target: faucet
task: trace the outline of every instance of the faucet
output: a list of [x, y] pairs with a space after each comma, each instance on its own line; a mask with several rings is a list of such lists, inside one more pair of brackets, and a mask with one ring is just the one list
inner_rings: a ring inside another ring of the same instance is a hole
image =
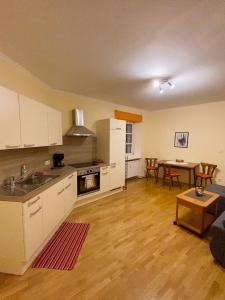
[[21, 175], [22, 179], [25, 179], [27, 176], [27, 169], [25, 164], [24, 163], [21, 167]]
[[10, 178], [10, 185], [11, 189], [14, 189], [16, 184], [15, 178], [16, 177], [12, 176]]

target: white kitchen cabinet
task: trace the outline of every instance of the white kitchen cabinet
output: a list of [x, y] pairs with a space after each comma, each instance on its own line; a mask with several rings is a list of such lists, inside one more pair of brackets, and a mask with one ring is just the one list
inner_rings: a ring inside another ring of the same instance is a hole
[[19, 109], [19, 103], [18, 94], [4, 87], [0, 87], [0, 149], [11, 149], [20, 148], [21, 146], [20, 126]]
[[2, 238], [0, 245], [0, 272], [15, 274], [23, 274], [38, 253], [51, 237], [59, 226], [71, 211], [76, 199], [76, 172], [74, 172], [45, 190], [43, 192], [24, 203], [7, 201], [0, 201], [0, 234]]
[[42, 243], [44, 239], [43, 228], [43, 208], [42, 195], [40, 195], [33, 198], [23, 205], [24, 227], [24, 231], [25, 253], [25, 260], [27, 260], [32, 256]]
[[43, 104], [33, 100], [27, 97], [21, 95], [19, 96], [20, 104], [20, 109], [21, 131], [21, 138], [23, 147], [28, 148], [33, 147], [48, 146], [48, 136], [47, 107]]
[[61, 218], [62, 210], [61, 203], [60, 199], [57, 194], [60, 188], [61, 184], [61, 182], [59, 182], [48, 189], [42, 193], [43, 201], [43, 227], [44, 237], [45, 239], [51, 234]]
[[68, 214], [73, 208], [76, 200], [77, 194], [77, 183], [76, 185], [77, 179], [77, 174], [76, 172], [68, 176], [64, 181], [65, 185], [64, 190], [64, 196], [63, 194], [64, 200], [64, 205], [66, 214]]
[[51, 146], [58, 145], [62, 145], [62, 116], [61, 112], [53, 108], [49, 107], [47, 107], [48, 121], [48, 144]]
[[139, 159], [135, 160], [131, 160], [127, 162], [127, 178], [130, 178], [137, 177], [139, 172]]
[[125, 185], [125, 167], [124, 163], [111, 163], [110, 166], [110, 190], [116, 189]]
[[98, 157], [104, 160], [104, 162], [109, 163], [110, 167], [110, 190], [122, 187], [125, 185], [125, 148], [126, 122], [121, 120], [113, 119], [106, 119], [97, 121], [96, 131], [97, 135], [97, 151]]
[[43, 215], [44, 233], [45, 239], [53, 231], [55, 227], [73, 208], [76, 198], [77, 193], [76, 176], [76, 171], [74, 173], [65, 178], [48, 189], [43, 193]]
[[104, 193], [105, 192], [109, 191], [110, 189], [110, 168], [109, 166], [105, 166], [100, 168], [100, 192]]
[[110, 136], [109, 158], [109, 163], [116, 163], [116, 162], [124, 165], [125, 159], [125, 131], [124, 131], [120, 129], [116, 129], [114, 130], [110, 130], [109, 134]]
[[114, 119], [109, 119], [109, 125], [111, 130], [119, 130], [126, 131], [126, 122], [122, 120]]

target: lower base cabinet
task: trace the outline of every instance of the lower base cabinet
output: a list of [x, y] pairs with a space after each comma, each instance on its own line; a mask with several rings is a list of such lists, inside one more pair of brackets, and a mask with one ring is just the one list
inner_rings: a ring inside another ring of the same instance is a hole
[[110, 189], [110, 170], [109, 166], [104, 166], [106, 167], [101, 167], [100, 170], [100, 192], [104, 193], [105, 192], [109, 191]]
[[38, 196], [25, 203], [23, 209], [24, 234], [25, 252], [25, 260], [28, 260], [34, 253], [37, 250], [44, 240], [43, 227], [43, 198], [42, 196]]
[[110, 190], [116, 189], [124, 186], [125, 184], [125, 162], [120, 162], [122, 163], [111, 163], [110, 166]]
[[100, 168], [100, 192], [104, 193], [105, 192], [119, 188], [123, 187], [125, 184], [125, 165], [123, 164], [114, 163], [109, 166], [105, 166]]
[[134, 159], [136, 160], [131, 160], [127, 162], [127, 178], [130, 178], [137, 177], [139, 172], [139, 159]]
[[0, 234], [1, 238], [0, 249], [0, 272], [15, 274], [19, 275], [24, 273], [24, 272], [37, 254], [37, 251], [43, 247], [51, 237], [55, 230], [71, 211], [75, 203], [77, 194], [76, 189], [76, 172], [73, 173], [33, 198], [24, 203], [14, 202], [0, 201]]

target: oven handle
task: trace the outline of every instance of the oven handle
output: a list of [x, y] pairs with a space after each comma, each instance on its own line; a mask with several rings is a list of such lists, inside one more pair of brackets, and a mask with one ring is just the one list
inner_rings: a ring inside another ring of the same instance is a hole
[[88, 173], [90, 174], [83, 175], [79, 175], [79, 177], [84, 178], [88, 177], [89, 176], [98, 175], [101, 173]]

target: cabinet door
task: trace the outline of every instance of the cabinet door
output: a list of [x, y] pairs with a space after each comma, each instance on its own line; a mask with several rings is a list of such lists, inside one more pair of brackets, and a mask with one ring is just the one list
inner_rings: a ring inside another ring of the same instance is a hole
[[21, 147], [20, 125], [19, 110], [19, 105], [18, 94], [10, 90], [3, 87], [0, 87], [0, 149], [12, 149]]
[[122, 120], [112, 119], [110, 119], [110, 129], [115, 130], [119, 130], [126, 131], [126, 122]]
[[100, 191], [102, 192], [106, 192], [110, 190], [110, 168], [107, 166], [103, 167], [101, 167], [100, 172]]
[[41, 245], [43, 242], [44, 237], [43, 232], [43, 206], [42, 199], [41, 195], [36, 197], [35, 197], [30, 200], [26, 203], [25, 203], [23, 208], [24, 222], [24, 231], [25, 253], [25, 257], [27, 261], [35, 252]]
[[59, 182], [45, 191], [42, 196], [43, 200], [43, 222], [44, 234], [44, 238], [47, 238], [54, 230], [57, 225], [60, 221], [64, 212], [64, 207], [62, 202], [61, 199], [58, 194], [63, 188], [63, 186], [61, 182]]
[[119, 163], [123, 163], [125, 160], [125, 131], [124, 131], [120, 129], [116, 129], [114, 130], [110, 130], [110, 164], [118, 162]]
[[130, 178], [139, 176], [138, 175], [139, 161], [140, 160], [131, 160], [133, 161], [129, 161], [128, 164], [128, 176], [126, 177]]
[[24, 96], [20, 96], [20, 107], [21, 129], [21, 133], [22, 143], [23, 147], [31, 147], [48, 146], [48, 137], [47, 114], [47, 107], [43, 104], [30, 99]]
[[110, 164], [110, 190], [115, 189], [121, 187], [123, 187], [125, 184], [125, 163], [123, 162], [124, 163], [120, 162], [122, 163], [114, 163]]
[[62, 115], [60, 111], [57, 111], [57, 110], [50, 107], [47, 108], [48, 114], [48, 141], [50, 146], [58, 145], [62, 145]]
[[77, 194], [77, 188], [76, 190], [77, 182], [77, 175], [78, 174], [74, 173], [69, 176], [68, 176], [64, 182], [65, 182], [65, 190], [64, 194], [65, 206], [65, 213], [68, 214], [70, 213], [74, 206], [76, 200]]

